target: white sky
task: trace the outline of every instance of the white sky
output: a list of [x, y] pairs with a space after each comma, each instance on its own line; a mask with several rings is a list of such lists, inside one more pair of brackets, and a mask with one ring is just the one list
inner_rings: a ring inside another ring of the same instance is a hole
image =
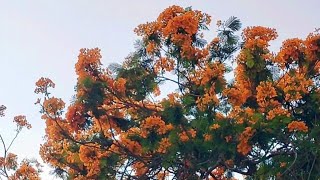
[[[8, 139], [12, 137], [14, 127], [11, 122], [14, 115], [24, 114], [33, 125], [33, 129], [23, 131], [11, 150], [20, 157], [35, 157], [40, 159], [38, 153], [44, 132], [44, 123], [40, 118], [39, 108], [33, 104], [37, 97], [33, 92], [35, 82], [42, 76], [51, 78], [56, 84], [55, 96], [62, 98], [68, 103], [74, 93], [73, 89], [76, 81], [74, 66], [80, 48], [91, 48], [98, 47], [102, 49], [103, 61], [105, 65], [112, 62], [120, 62], [133, 50], [133, 44], [137, 37], [132, 30], [139, 24], [154, 20], [163, 9], [174, 4], [186, 7], [190, 6], [213, 16], [213, 24], [219, 19], [224, 20], [231, 16], [235, 16], [241, 19], [243, 26], [261, 25], [276, 28], [279, 34], [278, 40], [274, 44], [273, 49], [277, 49], [283, 39], [294, 37], [304, 38], [309, 33], [320, 27], [319, 0], [271, 0], [267, 1], [239, 0], [218, 1], [214, 0], [134, 0], [120, 0], [114, 1], [98, 0], [0, 0], [0, 104], [7, 105], [6, 118], [0, 118], [0, 133]], [[43, 179], [53, 179], [44, 172]], [[208, 37], [213, 37], [216, 33], [210, 30]]]

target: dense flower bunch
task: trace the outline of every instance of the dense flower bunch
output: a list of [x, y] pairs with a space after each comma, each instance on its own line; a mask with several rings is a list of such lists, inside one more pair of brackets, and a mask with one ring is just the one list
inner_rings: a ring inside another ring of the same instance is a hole
[[[316, 33], [310, 34], [306, 40], [294, 39], [286, 40], [278, 53], [274, 54], [269, 51], [269, 43], [278, 36], [274, 29], [258, 26], [244, 29], [241, 42], [236, 34], [242, 25], [235, 16], [223, 22], [218, 20], [218, 35], [208, 44], [203, 38], [203, 32], [211, 21], [210, 16], [202, 12], [177, 6], [171, 6], [163, 11], [155, 21], [138, 26], [134, 31], [142, 38], [137, 44], [137, 50], [128, 57], [120, 68], [113, 70], [102, 67], [100, 49], [81, 49], [76, 66], [77, 81], [75, 98], [63, 116], [62, 112], [65, 104], [60, 98], [49, 97], [48, 88], [55, 86], [51, 80], [43, 78], [37, 83], [36, 91], [44, 94], [43, 102], [39, 101], [42, 109], [43, 118], [46, 122], [46, 142], [42, 146], [40, 152], [44, 161], [55, 167], [58, 174], [73, 179], [162, 179], [168, 177], [178, 179], [232, 179], [233, 173], [237, 172], [251, 178], [264, 179], [272, 178], [295, 179], [315, 178], [320, 170], [319, 157], [319, 110], [320, 95], [319, 82], [320, 36]], [[230, 63], [235, 52], [241, 50], [236, 58], [235, 79], [229, 84], [224, 75], [230, 71]], [[161, 94], [161, 85], [167, 82], [175, 83], [176, 91], [169, 94]]]

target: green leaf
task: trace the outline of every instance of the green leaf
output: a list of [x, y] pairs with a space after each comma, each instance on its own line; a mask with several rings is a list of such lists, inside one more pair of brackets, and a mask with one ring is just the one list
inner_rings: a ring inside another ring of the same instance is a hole
[[251, 58], [247, 60], [246, 63], [247, 67], [252, 68], [253, 67], [255, 63], [253, 59], [251, 59]]

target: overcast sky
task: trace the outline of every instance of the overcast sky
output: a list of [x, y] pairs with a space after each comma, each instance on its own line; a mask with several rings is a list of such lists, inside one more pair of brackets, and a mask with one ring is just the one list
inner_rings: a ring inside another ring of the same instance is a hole
[[[120, 62], [133, 50], [133, 44], [137, 37], [132, 30], [139, 24], [154, 20], [163, 9], [174, 4], [186, 7], [191, 6], [195, 9], [208, 13], [213, 17], [213, 24], [219, 19], [224, 20], [231, 16], [235, 16], [241, 19], [244, 27], [258, 25], [276, 28], [280, 36], [273, 44], [273, 49], [277, 49], [284, 39], [292, 37], [304, 38], [316, 28], [320, 28], [319, 0], [270, 0], [266, 1], [258, 0], [223, 0], [219, 1], [211, 0], [126, 0], [109, 1], [105, 0], [0, 0], [0, 75], [1, 79], [0, 86], [0, 104], [7, 105], [6, 118], [1, 118], [0, 131], [8, 140], [12, 136], [14, 127], [11, 122], [14, 115], [24, 114], [33, 125], [33, 129], [24, 131], [13, 146], [12, 151], [22, 157], [34, 157], [40, 159], [38, 153], [44, 132], [44, 122], [40, 119], [39, 108], [33, 104], [37, 98], [33, 91], [35, 82], [42, 76], [51, 78], [56, 84], [54, 96], [63, 98], [68, 104], [73, 94], [76, 77], [74, 71], [74, 66], [80, 48], [92, 48], [97, 47], [101, 48], [103, 57], [102, 62], [106, 65], [112, 62]], [[210, 38], [216, 34], [214, 30], [207, 33]], [[53, 179], [44, 172], [43, 179]]]

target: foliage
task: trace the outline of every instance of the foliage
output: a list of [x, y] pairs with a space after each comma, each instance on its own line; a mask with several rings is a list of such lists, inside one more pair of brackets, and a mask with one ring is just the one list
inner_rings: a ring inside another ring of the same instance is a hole
[[[245, 175], [249, 179], [314, 179], [319, 176], [320, 168], [319, 110], [320, 94], [319, 84], [320, 62], [320, 34], [312, 33], [304, 40], [293, 38], [285, 41], [277, 54], [271, 53], [268, 48], [270, 41], [276, 39], [278, 33], [273, 29], [259, 26], [244, 28], [241, 43], [237, 33], [242, 25], [235, 16], [224, 22], [217, 21], [218, 30], [217, 37], [207, 44], [203, 37], [203, 31], [208, 29], [211, 19], [209, 15], [190, 8], [184, 9], [178, 6], [171, 6], [163, 11], [155, 21], [140, 25], [134, 31], [142, 38], [136, 43], [137, 51], [130, 55], [121, 66], [113, 66], [113, 71], [103, 68], [100, 61], [100, 49], [81, 49], [75, 69], [78, 77], [75, 100], [68, 108], [64, 116], [65, 103], [61, 99], [49, 96], [48, 88], [55, 86], [51, 80], [43, 78], [38, 81], [36, 92], [45, 94], [43, 101], [38, 100], [46, 125], [46, 143], [42, 145], [40, 152], [43, 160], [53, 166], [60, 175], [70, 179], [164, 179], [168, 177], [175, 179], [232, 179], [235, 172]], [[164, 99], [154, 98], [161, 95], [160, 85], [169, 81], [176, 84], [177, 90], [169, 95], [163, 94]], [[241, 50], [235, 59], [236, 67], [234, 71], [235, 77], [233, 83], [227, 83], [224, 75], [230, 71], [232, 56], [237, 50]]]
[[[0, 138], [2, 145], [2, 149], [0, 150], [4, 153], [3, 156], [0, 156], [0, 179], [5, 178], [9, 179], [10, 180], [38, 180], [40, 179], [39, 174], [41, 171], [41, 165], [36, 160], [30, 159], [23, 159], [18, 165], [18, 158], [16, 154], [12, 153], [9, 151], [13, 144], [16, 139], [24, 127], [25, 128], [30, 129], [31, 125], [27, 122], [26, 117], [22, 115], [21, 115], [14, 117], [13, 121], [16, 125], [15, 135], [13, 139], [11, 140], [9, 144], [6, 144], [4, 139], [2, 135], [0, 133]], [[0, 117], [4, 117], [4, 112], [7, 108], [3, 105], [0, 105]]]

